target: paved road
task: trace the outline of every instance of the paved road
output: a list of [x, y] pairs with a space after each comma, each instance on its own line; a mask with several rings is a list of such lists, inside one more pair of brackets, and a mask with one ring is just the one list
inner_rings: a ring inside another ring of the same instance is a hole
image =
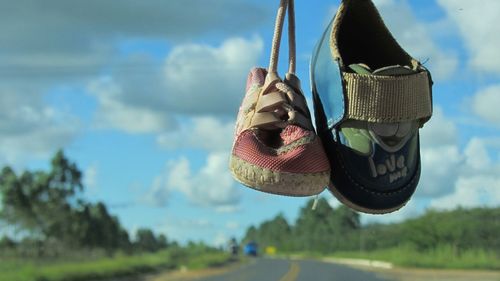
[[200, 279], [200, 281], [387, 281], [376, 276], [372, 273], [362, 271], [340, 265], [316, 261], [298, 260], [272, 259], [257, 259], [246, 266], [245, 265], [234, 270], [221, 275]]

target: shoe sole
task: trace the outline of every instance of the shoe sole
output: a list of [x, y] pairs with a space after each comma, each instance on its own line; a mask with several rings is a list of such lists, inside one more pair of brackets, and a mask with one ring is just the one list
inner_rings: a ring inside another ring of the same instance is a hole
[[366, 214], [381, 215], [391, 213], [397, 211], [406, 205], [409, 201], [409, 199], [401, 204], [395, 207], [387, 209], [372, 209], [360, 206], [349, 200], [340, 193], [335, 187], [332, 183], [330, 183], [328, 188], [330, 192], [334, 195], [334, 197], [338, 200], [343, 204], [356, 211], [366, 213]]
[[[333, 170], [336, 170], [331, 175], [331, 180], [328, 189], [340, 202], [357, 211], [370, 214], [378, 214], [380, 215], [394, 212], [405, 206], [409, 201], [414, 193], [420, 177], [421, 169], [420, 160], [412, 177], [407, 184], [392, 192], [386, 193], [379, 193], [372, 191], [367, 187], [354, 180], [349, 174], [349, 172], [343, 165], [339, 155], [332, 153], [333, 158], [330, 161]], [[354, 199], [358, 198], [360, 196], [365, 197], [365, 201], [369, 198], [374, 201], [370, 204], [365, 205], [379, 205], [379, 208], [373, 208], [356, 203]], [[346, 191], [339, 190], [336, 186], [339, 186]], [[345, 192], [352, 194], [349, 196], [345, 196]], [[387, 204], [381, 203], [387, 200]]]
[[300, 173], [278, 172], [260, 167], [247, 162], [234, 155], [230, 155], [230, 169], [232, 174], [235, 179], [244, 185], [255, 190], [278, 195], [297, 197], [303, 197], [316, 195], [324, 191], [329, 184], [330, 180], [330, 171], [315, 173]]

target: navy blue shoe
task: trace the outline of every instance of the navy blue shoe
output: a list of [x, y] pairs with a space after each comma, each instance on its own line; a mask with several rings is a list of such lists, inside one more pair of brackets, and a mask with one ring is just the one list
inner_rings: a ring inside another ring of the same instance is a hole
[[407, 53], [395, 40], [385, 25], [374, 4], [369, 0], [343, 0], [337, 13], [320, 40], [313, 54], [311, 65], [311, 81], [317, 130], [327, 153], [331, 166], [331, 181], [329, 189], [341, 202], [358, 211], [375, 214], [383, 214], [397, 210], [406, 204], [415, 191], [419, 180], [421, 168], [419, 138], [419, 130], [432, 116], [432, 80], [429, 71]]

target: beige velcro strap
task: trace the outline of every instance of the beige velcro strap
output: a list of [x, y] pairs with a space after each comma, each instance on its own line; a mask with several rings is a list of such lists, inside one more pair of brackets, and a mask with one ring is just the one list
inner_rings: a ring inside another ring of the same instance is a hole
[[432, 101], [429, 78], [427, 72], [423, 71], [415, 74], [398, 76], [389, 76], [365, 75], [345, 72], [343, 75], [345, 82], [347, 102], [345, 118], [370, 122], [402, 122], [416, 120], [427, 121], [432, 114]]

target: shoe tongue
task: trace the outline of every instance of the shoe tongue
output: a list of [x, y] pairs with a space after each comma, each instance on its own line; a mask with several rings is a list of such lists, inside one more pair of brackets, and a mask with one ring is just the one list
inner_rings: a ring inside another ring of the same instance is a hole
[[359, 64], [353, 64], [349, 65], [349, 68], [355, 73], [359, 74], [370, 75], [372, 74], [372, 70], [365, 64], [361, 64], [361, 63]]
[[370, 75], [389, 76], [397, 76], [408, 75], [416, 73], [417, 71], [411, 69], [410, 67], [397, 65], [383, 67], [372, 71], [368, 65], [360, 63], [358, 64], [353, 64], [349, 65], [349, 68], [354, 72], [358, 74]]
[[372, 72], [373, 75], [388, 76], [399, 76], [408, 75], [416, 73], [417, 72], [413, 70], [406, 66], [395, 65], [393, 66], [389, 66], [378, 69]]

